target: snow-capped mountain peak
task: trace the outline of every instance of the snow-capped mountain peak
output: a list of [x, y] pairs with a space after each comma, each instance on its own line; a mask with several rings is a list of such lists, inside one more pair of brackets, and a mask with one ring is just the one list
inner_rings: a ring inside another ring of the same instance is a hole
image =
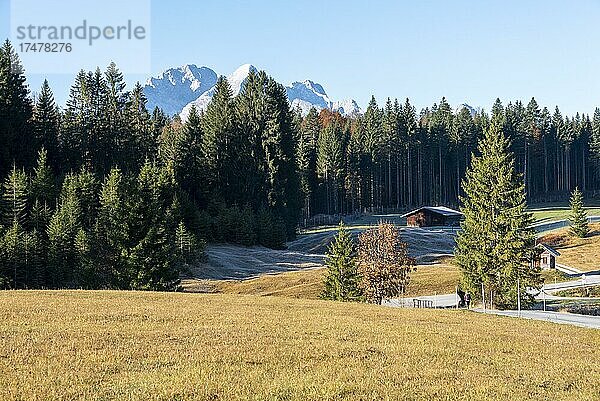
[[180, 67], [167, 69], [157, 76], [149, 78], [144, 87], [144, 93], [147, 99], [147, 109], [152, 110], [158, 106], [167, 114], [174, 114], [179, 113], [184, 106], [214, 86], [217, 79], [216, 73], [211, 69], [207, 67], [199, 67], [194, 64], [186, 64]]
[[465, 103], [458, 105], [455, 109], [455, 113], [459, 113], [463, 108], [466, 108], [470, 113], [472, 117], [476, 114], [482, 110], [478, 107], [479, 108], [475, 108], [466, 103]]
[[249, 64], [244, 64], [239, 67], [231, 74], [226, 78], [232, 90], [234, 96], [236, 96], [240, 93], [243, 85], [251, 71], [255, 73], [259, 71], [253, 65]]
[[[199, 67], [194, 64], [186, 64], [180, 67], [168, 69], [157, 76], [149, 79], [144, 88], [144, 92], [148, 100], [147, 104], [149, 111], [157, 106], [170, 115], [179, 113], [182, 121], [186, 121], [190, 111], [193, 105], [199, 111], [205, 110], [214, 95], [217, 75], [213, 70], [207, 67]], [[290, 103], [293, 108], [300, 108], [301, 112], [305, 114], [313, 107], [318, 110], [327, 109], [338, 112], [347, 116], [358, 114], [362, 111], [353, 99], [334, 101], [330, 99], [322, 85], [311, 80], [308, 79], [294, 82], [285, 88]], [[227, 76], [227, 80], [235, 97], [241, 92], [250, 72], [258, 72], [257, 68], [251, 64], [243, 64]]]
[[350, 99], [339, 101], [333, 101], [329, 98], [324, 89], [321, 85], [310, 80], [306, 80], [301, 82], [294, 82], [286, 88], [287, 95], [291, 105], [294, 108], [299, 108], [304, 115], [313, 107], [318, 110], [327, 109], [338, 112], [343, 115], [348, 116], [359, 114], [362, 111], [355, 101]]

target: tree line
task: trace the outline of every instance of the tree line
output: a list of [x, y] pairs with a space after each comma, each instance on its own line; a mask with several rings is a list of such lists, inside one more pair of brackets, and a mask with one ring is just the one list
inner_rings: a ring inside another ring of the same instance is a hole
[[552, 113], [545, 107], [541, 109], [533, 97], [525, 106], [521, 101], [510, 102], [506, 106], [497, 98], [489, 115], [483, 110], [474, 112], [465, 106], [454, 112], [445, 98], [418, 113], [408, 99], [403, 103], [389, 98], [381, 108], [373, 97], [363, 116], [347, 119], [323, 110], [318, 114], [313, 109], [300, 123], [298, 161], [304, 199], [304, 217], [320, 213], [329, 214], [379, 210], [403, 210], [424, 204], [457, 206], [462, 194], [461, 182], [470, 163], [478, 141], [492, 124], [496, 124], [506, 135], [510, 143], [509, 149], [515, 156], [515, 168], [524, 178], [527, 199], [531, 202], [567, 200], [569, 193], [577, 186], [588, 195], [597, 195], [600, 190], [600, 109], [596, 109], [592, 117], [579, 113], [571, 117], [562, 115], [557, 106]]
[[[177, 246], [177, 230], [195, 242], [224, 242], [280, 248], [295, 235], [297, 224], [319, 214], [334, 214], [370, 210], [401, 210], [424, 204], [457, 205], [463, 192], [460, 184], [479, 139], [492, 123], [500, 125], [508, 137], [518, 173], [524, 174], [526, 193], [530, 200], [563, 198], [577, 185], [585, 194], [600, 190], [600, 109], [590, 116], [563, 117], [557, 107], [552, 115], [532, 99], [525, 107], [520, 101], [503, 105], [498, 99], [490, 113], [464, 108], [454, 112], [445, 99], [418, 112], [408, 99], [404, 103], [390, 99], [380, 108], [373, 98], [363, 115], [350, 118], [325, 110], [310, 110], [306, 116], [290, 108], [284, 87], [263, 72], [249, 74], [239, 95], [234, 97], [225, 77], [218, 80], [212, 100], [205, 111], [191, 110], [187, 122], [158, 110], [147, 111], [143, 87], [138, 83], [129, 91], [117, 66], [111, 63], [106, 70], [82, 71], [76, 76], [64, 109], [57, 106], [47, 81], [35, 97], [31, 96], [22, 65], [8, 40], [0, 50], [0, 177], [4, 178], [0, 235], [5, 243], [21, 244], [12, 248], [4, 245], [0, 261], [4, 287], [81, 286], [96, 282], [82, 277], [102, 277], [97, 286], [142, 288], [147, 284], [133, 284], [133, 279], [116, 280], [95, 264], [114, 257], [94, 248], [102, 235], [102, 193], [111, 177], [121, 182], [118, 213], [127, 243], [113, 244], [114, 254], [122, 254], [127, 277], [140, 274], [128, 262], [136, 258], [145, 272], [155, 265], [130, 255], [136, 246]], [[15, 278], [13, 261], [30, 252], [27, 236], [36, 229], [44, 265], [50, 266], [50, 228], [63, 231], [71, 248], [59, 247], [66, 254], [55, 259], [65, 264], [83, 249], [67, 278], [45, 279], [39, 284]], [[167, 277], [173, 277], [189, 262], [163, 259]], [[50, 177], [42, 187], [35, 183], [38, 169]], [[38, 208], [45, 208], [46, 219], [34, 224]], [[73, 220], [57, 226], [58, 215]], [[176, 280], [165, 288], [176, 288]], [[147, 288], [163, 288], [150, 283]]]

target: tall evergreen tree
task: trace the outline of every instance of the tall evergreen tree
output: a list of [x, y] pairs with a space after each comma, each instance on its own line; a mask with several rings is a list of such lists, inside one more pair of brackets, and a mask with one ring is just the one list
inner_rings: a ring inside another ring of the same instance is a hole
[[121, 171], [117, 168], [113, 168], [103, 183], [99, 199], [98, 219], [95, 228], [94, 243], [91, 248], [91, 252], [95, 255], [95, 269], [101, 284], [114, 288], [128, 288], [131, 279], [127, 268], [128, 213], [126, 209], [127, 183]]
[[315, 108], [311, 108], [301, 124], [300, 127], [297, 156], [301, 190], [304, 198], [304, 203], [303, 207], [307, 218], [311, 217], [313, 210], [313, 200], [315, 195], [317, 183], [316, 173], [317, 169], [317, 144], [320, 128], [317, 112]]
[[59, 111], [54, 99], [54, 97], [47, 80], [44, 80], [41, 90], [33, 111], [33, 126], [36, 137], [36, 143], [46, 150], [50, 154], [46, 156], [54, 171], [59, 171], [60, 165], [58, 140], [59, 120]]
[[51, 288], [73, 288], [81, 284], [81, 265], [80, 254], [77, 247], [77, 236], [82, 227], [81, 218], [81, 208], [76, 189], [76, 177], [72, 175], [66, 178], [61, 191], [60, 202], [51, 219], [47, 229], [48, 241], [48, 283]]
[[6, 40], [0, 48], [0, 177], [4, 177], [13, 163], [28, 167], [34, 162], [36, 147], [30, 145], [35, 143], [34, 135], [30, 125], [30, 120], [32, 116], [32, 103], [29, 97], [29, 90], [21, 63], [17, 54], [10, 42]]
[[31, 196], [34, 201], [37, 200], [42, 204], [49, 206], [53, 206], [53, 203], [56, 197], [55, 188], [56, 182], [53, 174], [48, 162], [48, 153], [43, 147], [38, 153], [38, 158], [36, 167], [34, 169], [34, 174], [31, 180]]
[[[463, 184], [465, 196], [461, 197], [462, 205], [461, 210], [464, 214], [465, 219], [461, 224], [462, 229], [457, 236], [457, 245], [455, 251], [455, 261], [462, 271], [464, 287], [473, 294], [479, 294], [483, 285], [487, 291], [491, 291], [496, 304], [501, 307], [515, 307], [517, 303], [517, 282], [524, 288], [539, 288], [541, 282], [539, 269], [531, 262], [534, 255], [535, 233], [531, 226], [533, 219], [531, 214], [526, 211], [525, 189], [522, 179], [515, 171], [513, 155], [509, 151], [509, 142], [496, 122], [487, 131], [479, 143], [478, 150], [480, 155], [474, 157]], [[525, 291], [520, 291], [524, 301], [534, 301], [529, 293]]]
[[147, 100], [143, 92], [143, 88], [138, 81], [127, 97], [125, 102], [124, 117], [125, 125], [129, 130], [124, 151], [124, 160], [122, 160], [123, 168], [136, 171], [143, 163], [145, 159], [153, 157], [156, 153], [158, 142], [158, 136], [160, 130], [153, 125], [159, 124], [159, 120], [152, 121], [151, 117], [146, 108], [146, 104]]
[[226, 160], [228, 150], [228, 146], [232, 135], [233, 125], [232, 92], [227, 80], [221, 76], [216, 83], [214, 95], [204, 114], [202, 121], [202, 127], [204, 134], [202, 142], [203, 156], [205, 163], [206, 172], [210, 180], [209, 184], [212, 191], [227, 191], [229, 181], [227, 176], [224, 176], [224, 172], [227, 167]]
[[3, 222], [8, 226], [15, 224], [21, 228], [24, 226], [27, 216], [27, 201], [28, 195], [27, 178], [24, 171], [18, 169], [13, 164], [13, 168], [4, 182], [3, 187], [2, 201], [3, 205]]

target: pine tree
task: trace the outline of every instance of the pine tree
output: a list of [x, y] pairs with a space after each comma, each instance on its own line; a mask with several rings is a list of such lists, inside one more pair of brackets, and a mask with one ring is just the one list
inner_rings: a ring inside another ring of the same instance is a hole
[[124, 151], [124, 159], [121, 160], [124, 169], [134, 170], [138, 168], [142, 165], [145, 159], [153, 157], [156, 153], [158, 136], [158, 130], [153, 127], [153, 123], [146, 107], [147, 100], [143, 92], [143, 88], [138, 81], [126, 99], [124, 114], [124, 118], [125, 124], [128, 129], [127, 138]]
[[126, 124], [124, 114], [125, 106], [127, 98], [124, 90], [126, 85], [124, 81], [123, 75], [114, 62], [111, 62], [104, 73], [107, 91], [106, 94], [107, 101], [106, 108], [107, 113], [105, 117], [106, 121], [105, 124], [108, 135], [108, 143], [112, 146], [109, 154], [110, 160], [104, 164], [112, 166], [116, 165], [126, 165], [128, 137], [129, 133]]
[[24, 238], [25, 234], [18, 222], [14, 221], [7, 229], [4, 233], [2, 241], [2, 247], [1, 251], [2, 255], [0, 268], [3, 272], [4, 279], [3, 279], [5, 287], [12, 289], [23, 288], [26, 263], [24, 248], [25, 243]]
[[99, 280], [99, 284], [107, 287], [121, 289], [129, 288], [130, 279], [127, 266], [128, 214], [126, 207], [126, 181], [119, 169], [113, 168], [105, 179], [99, 197], [98, 219], [95, 228], [94, 239], [90, 251], [93, 255], [95, 270]]
[[10, 171], [11, 163], [21, 166], [29, 167], [34, 160], [36, 148], [34, 136], [30, 123], [32, 115], [32, 105], [23, 68], [16, 51], [7, 39], [0, 49], [0, 178]]
[[94, 174], [90, 171], [86, 169], [82, 169], [76, 176], [76, 189], [82, 216], [81, 222], [86, 230], [90, 230], [93, 226], [96, 219], [99, 200], [98, 201], [99, 185]]
[[215, 93], [203, 116], [202, 123], [202, 129], [204, 133], [202, 144], [202, 152], [205, 163], [207, 176], [209, 179], [210, 190], [214, 192], [226, 192], [228, 188], [228, 178], [224, 171], [228, 168], [223, 157], [228, 157], [228, 145], [232, 135], [233, 125], [232, 92], [227, 80], [223, 77], [219, 77], [215, 87]]
[[326, 299], [342, 301], [356, 301], [362, 299], [362, 293], [359, 286], [360, 282], [360, 277], [357, 269], [355, 244], [350, 234], [342, 222], [340, 223], [337, 234], [329, 247], [326, 257], [327, 274], [324, 283], [324, 289], [321, 295], [322, 298]]
[[297, 156], [301, 190], [304, 198], [304, 209], [306, 218], [310, 218], [313, 212], [313, 205], [315, 193], [317, 189], [317, 179], [316, 175], [317, 167], [317, 141], [320, 130], [320, 126], [317, 112], [315, 108], [311, 108], [301, 124], [298, 145]]
[[381, 156], [383, 151], [382, 118], [383, 114], [373, 95], [363, 118], [363, 132], [364, 174], [368, 181], [368, 187], [365, 192], [368, 198], [368, 205], [371, 207], [381, 207], [381, 201], [380, 168]]
[[81, 70], [76, 76], [74, 82], [71, 87], [59, 128], [58, 141], [59, 148], [64, 171], [76, 169], [81, 165], [86, 145], [85, 137], [87, 108], [85, 98], [85, 94], [87, 91], [87, 81], [85, 71]]
[[59, 205], [53, 214], [47, 227], [48, 243], [48, 285], [52, 288], [72, 288], [79, 285], [80, 272], [82, 267], [76, 242], [78, 234], [82, 227], [81, 218], [81, 208], [76, 189], [76, 176], [70, 175], [65, 178], [61, 192]]
[[180, 270], [184, 271], [188, 269], [192, 266], [199, 260], [199, 256], [202, 252], [203, 247], [201, 242], [198, 242], [194, 235], [187, 229], [184, 223], [180, 221], [176, 229], [175, 236], [177, 255], [178, 261], [180, 265]]
[[12, 170], [4, 182], [3, 187], [2, 201], [3, 205], [3, 222], [8, 226], [16, 224], [21, 228], [24, 226], [27, 215], [27, 199], [28, 191], [26, 173], [22, 170], [18, 170], [14, 164]]
[[192, 106], [190, 113], [186, 122], [182, 128], [183, 136], [182, 134], [180, 164], [178, 170], [176, 170], [176, 177], [182, 188], [186, 191], [194, 198], [202, 199], [204, 195], [206, 179], [203, 175], [202, 144], [203, 132], [202, 130], [201, 119], [195, 107], [196, 106]]
[[316, 166], [318, 175], [324, 184], [325, 188], [325, 210], [327, 214], [332, 214], [339, 213], [340, 187], [343, 182], [342, 178], [344, 163], [344, 133], [336, 121], [324, 127], [318, 138]]
[[[44, 80], [42, 87], [33, 112], [33, 125], [37, 142], [47, 153], [44, 157], [49, 160], [49, 163], [54, 171], [58, 171], [60, 167], [58, 139], [59, 121], [59, 112], [47, 80]], [[38, 161], [40, 156], [38, 152]]]
[[48, 162], [48, 153], [43, 147], [38, 153], [38, 158], [36, 167], [34, 169], [34, 175], [31, 180], [31, 195], [32, 199], [37, 200], [42, 204], [47, 206], [51, 206], [55, 199], [55, 179]]
[[571, 211], [569, 219], [571, 225], [570, 232], [572, 235], [580, 238], [584, 238], [589, 232], [589, 227], [587, 217], [587, 213], [585, 209], [584, 210], [583, 195], [577, 186], [573, 192], [572, 192], [570, 200], [570, 207]]
[[[465, 219], [461, 224], [462, 231], [458, 233], [455, 260], [462, 272], [464, 289], [475, 295], [481, 293], [482, 284], [487, 291], [491, 291], [496, 305], [500, 307], [516, 307], [518, 281], [522, 288], [540, 288], [540, 272], [531, 261], [534, 255], [535, 232], [531, 227], [533, 220], [532, 215], [526, 211], [525, 187], [521, 177], [515, 171], [513, 155], [509, 151], [509, 143], [497, 124], [493, 124], [479, 143], [479, 156], [474, 157], [463, 184], [465, 196], [461, 197], [462, 207]], [[533, 302], [533, 297], [527, 291], [520, 291], [525, 302]]]
[[295, 237], [297, 224], [300, 216], [301, 202], [300, 187], [295, 159], [296, 151], [296, 140], [297, 134], [294, 130], [293, 117], [289, 105], [285, 88], [269, 76], [265, 89], [267, 105], [265, 111], [267, 116], [265, 130], [263, 134], [263, 147], [265, 151], [265, 156], [267, 176], [267, 196], [268, 204], [278, 218], [284, 225], [287, 240]]
[[286, 236], [285, 227], [281, 221], [269, 210], [263, 207], [258, 212], [256, 221], [257, 233], [257, 241], [259, 244], [272, 249], [284, 249]]
[[130, 245], [128, 249], [127, 271], [131, 280], [128, 288], [144, 290], [155, 290], [164, 291], [177, 289], [179, 285], [179, 266], [177, 261], [176, 238], [177, 216], [179, 212], [174, 205], [174, 178], [171, 170], [147, 161], [142, 167], [138, 176], [134, 195], [127, 200], [127, 208], [129, 208], [127, 241]]
[[26, 234], [26, 242], [28, 251], [27, 261], [28, 259], [28, 268], [26, 284], [28, 288], [46, 288], [46, 262], [47, 248], [44, 238], [37, 229], [34, 229]]

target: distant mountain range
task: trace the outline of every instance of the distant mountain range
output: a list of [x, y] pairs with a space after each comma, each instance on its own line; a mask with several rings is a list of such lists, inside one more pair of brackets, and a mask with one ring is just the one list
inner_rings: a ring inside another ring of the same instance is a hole
[[[197, 110], [205, 110], [213, 97], [218, 76], [217, 72], [206, 66], [199, 67], [193, 64], [187, 64], [180, 67], [168, 69], [157, 76], [149, 78], [144, 87], [144, 92], [148, 100], [147, 105], [148, 110], [152, 110], [157, 106], [170, 115], [179, 114], [183, 121], [187, 120], [191, 107], [195, 106]], [[357, 102], [352, 99], [337, 101], [330, 99], [322, 85], [309, 79], [302, 81], [296, 81], [285, 87], [288, 99], [292, 108], [299, 108], [304, 115], [313, 107], [319, 111], [325, 109], [336, 111], [345, 116], [353, 116], [363, 113]], [[250, 64], [243, 64], [226, 77], [235, 97], [240, 92], [250, 72], [258, 72], [257, 68]], [[455, 108], [456, 114], [464, 107], [468, 109], [473, 116], [481, 110], [464, 103]]]
[[[159, 106], [165, 113], [170, 115], [179, 114], [185, 122], [193, 105], [199, 110], [205, 110], [214, 94], [214, 88], [218, 76], [215, 71], [207, 67], [198, 67], [193, 64], [187, 64], [181, 67], [168, 69], [159, 75], [148, 79], [143, 89], [148, 101], [147, 106], [150, 111]], [[305, 80], [301, 82], [294, 82], [285, 88], [292, 108], [299, 107], [304, 115], [314, 106], [317, 110], [327, 109], [338, 112], [346, 117], [359, 114], [363, 111], [353, 99], [338, 101], [331, 100], [324, 90], [323, 86], [310, 80]], [[245, 64], [226, 77], [235, 97], [240, 92], [247, 77], [251, 71], [258, 71], [253, 65]]]

